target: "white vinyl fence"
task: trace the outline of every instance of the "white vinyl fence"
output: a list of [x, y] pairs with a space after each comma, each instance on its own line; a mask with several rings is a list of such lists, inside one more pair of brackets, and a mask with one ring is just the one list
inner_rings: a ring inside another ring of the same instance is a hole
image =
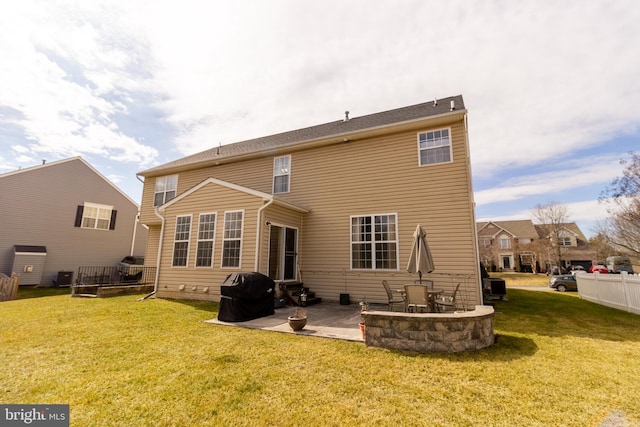
[[578, 273], [577, 278], [578, 291], [581, 298], [596, 303], [636, 314], [640, 314], [640, 275], [635, 275], [624, 272], [620, 274], [596, 274]]

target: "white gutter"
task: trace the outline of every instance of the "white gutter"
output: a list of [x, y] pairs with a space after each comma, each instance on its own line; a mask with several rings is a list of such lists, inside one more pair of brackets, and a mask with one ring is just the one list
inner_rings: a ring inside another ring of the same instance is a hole
[[256, 240], [255, 261], [254, 272], [259, 272], [259, 257], [261, 237], [260, 232], [261, 234], [262, 216], [262, 211], [267, 207], [271, 205], [274, 201], [274, 199], [270, 198], [267, 203], [258, 209], [257, 214], [257, 219]]
[[165, 217], [159, 214], [158, 210], [154, 208], [154, 213], [157, 217], [161, 219], [161, 227], [159, 243], [156, 265], [156, 273], [153, 293], [155, 294], [157, 292], [158, 288], [159, 277], [161, 258], [162, 251], [164, 238], [165, 224]]
[[131, 244], [130, 255], [133, 256], [134, 254], [136, 238], [136, 234], [140, 216], [140, 210], [138, 210], [134, 224]]

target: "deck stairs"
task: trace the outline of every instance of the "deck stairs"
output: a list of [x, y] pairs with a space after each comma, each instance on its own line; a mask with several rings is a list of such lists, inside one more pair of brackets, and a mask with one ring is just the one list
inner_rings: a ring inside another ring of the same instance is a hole
[[279, 284], [280, 290], [285, 293], [287, 301], [287, 305], [308, 306], [320, 303], [322, 298], [316, 297], [315, 292], [311, 292], [308, 287], [304, 287], [303, 283], [299, 282], [285, 283], [284, 282]]

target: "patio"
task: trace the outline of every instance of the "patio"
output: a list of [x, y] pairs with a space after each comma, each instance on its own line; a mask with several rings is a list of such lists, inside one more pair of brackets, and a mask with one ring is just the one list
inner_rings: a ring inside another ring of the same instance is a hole
[[[206, 322], [213, 324], [266, 330], [293, 334], [364, 342], [359, 326], [362, 319], [359, 305], [342, 305], [330, 302], [324, 302], [303, 308], [307, 315], [307, 325], [300, 331], [294, 332], [288, 324], [288, 317], [295, 307], [289, 306], [276, 309], [274, 315], [243, 322], [223, 322], [216, 319], [207, 320]], [[386, 310], [386, 304], [372, 304], [369, 309]]]
[[[460, 312], [436, 313], [420, 313], [388, 312], [386, 304], [370, 304], [366, 312], [361, 313], [358, 305], [341, 305], [326, 302], [304, 308], [307, 315], [307, 324], [301, 331], [294, 331], [287, 321], [295, 307], [288, 307], [277, 309], [274, 315], [243, 322], [224, 322], [217, 319], [206, 320], [207, 323], [303, 335], [363, 342], [370, 346], [421, 352], [457, 352], [475, 350], [494, 345], [493, 320], [494, 311], [492, 306], [476, 306], [475, 310]], [[366, 339], [363, 339], [359, 323], [366, 323]]]

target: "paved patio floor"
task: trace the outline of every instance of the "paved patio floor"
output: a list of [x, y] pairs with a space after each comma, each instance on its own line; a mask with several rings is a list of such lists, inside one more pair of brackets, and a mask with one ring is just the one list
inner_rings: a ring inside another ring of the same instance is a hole
[[[243, 322], [224, 322], [214, 319], [205, 321], [212, 324], [257, 329], [301, 335], [356, 341], [363, 341], [359, 326], [361, 321], [360, 306], [356, 304], [342, 305], [336, 302], [324, 302], [303, 308], [307, 314], [307, 324], [301, 331], [295, 332], [289, 327], [287, 318], [295, 308], [290, 306], [276, 309], [274, 315]], [[378, 310], [386, 310], [386, 305], [374, 304], [369, 309]]]

